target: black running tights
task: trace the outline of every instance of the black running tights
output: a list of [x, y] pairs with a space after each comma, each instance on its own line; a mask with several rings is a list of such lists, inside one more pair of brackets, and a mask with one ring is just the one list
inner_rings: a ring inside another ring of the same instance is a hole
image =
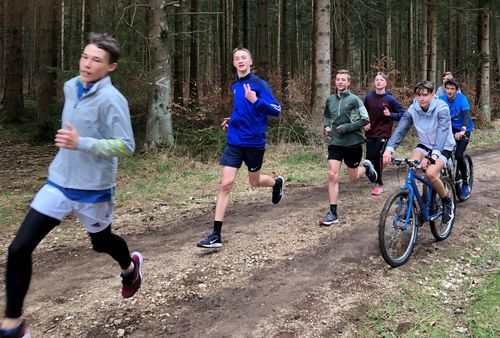
[[[8, 248], [8, 253], [5, 282], [6, 284], [6, 300], [5, 317], [10, 318], [17, 318], [21, 316], [24, 299], [29, 288], [32, 272], [32, 253], [37, 246], [50, 231], [55, 227], [60, 224], [59, 220], [53, 218], [40, 213], [34, 209], [30, 209], [25, 219], [21, 225], [13, 241]], [[126, 242], [120, 237], [111, 233], [111, 225], [104, 230], [98, 233], [89, 234], [91, 238], [94, 249], [98, 252], [105, 252], [112, 256], [119, 264], [122, 269], [128, 268], [131, 262], [129, 251]]]
[[387, 140], [386, 138], [368, 138], [366, 141], [366, 159], [370, 160], [373, 165], [375, 170], [377, 173], [377, 179], [376, 183], [383, 186], [382, 173], [382, 155], [384, 151]]

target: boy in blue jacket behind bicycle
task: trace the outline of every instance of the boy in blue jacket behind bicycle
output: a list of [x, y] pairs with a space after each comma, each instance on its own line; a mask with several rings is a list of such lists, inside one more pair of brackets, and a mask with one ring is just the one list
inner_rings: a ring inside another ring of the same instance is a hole
[[[449, 109], [447, 104], [433, 95], [434, 87], [433, 83], [429, 81], [422, 81], [415, 86], [414, 91], [416, 98], [401, 119], [396, 129], [387, 144], [386, 149], [383, 155], [383, 163], [391, 163], [392, 154], [403, 140], [406, 134], [413, 124], [416, 129], [419, 140], [419, 143], [411, 154], [410, 159], [422, 161], [420, 165], [426, 172], [426, 175], [433, 187], [441, 198], [443, 203], [443, 220], [446, 224], [454, 218], [453, 209], [453, 203], [447, 195], [444, 185], [440, 178], [440, 172], [445, 167], [447, 160], [450, 156], [455, 146], [455, 140], [452, 133], [450, 115]], [[430, 155], [435, 162], [432, 165], [425, 156]]]
[[469, 183], [467, 180], [467, 167], [464, 156], [464, 153], [469, 142], [473, 126], [472, 120], [470, 117], [470, 106], [466, 96], [459, 92], [460, 88], [458, 80], [451, 78], [445, 81], [444, 85], [446, 94], [438, 97], [449, 105], [452, 127], [452, 131], [457, 144], [455, 151], [455, 156], [457, 163], [463, 182], [460, 194], [461, 199], [464, 200], [468, 198], [470, 194], [470, 188]]

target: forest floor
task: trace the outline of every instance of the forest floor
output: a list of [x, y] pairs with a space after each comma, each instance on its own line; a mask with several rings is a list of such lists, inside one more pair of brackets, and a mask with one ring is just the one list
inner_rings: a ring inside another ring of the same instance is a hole
[[[258, 199], [234, 201], [229, 207], [223, 231], [224, 248], [219, 250], [204, 250], [196, 247], [196, 242], [210, 233], [213, 212], [211, 208], [174, 215], [160, 207], [145, 214], [141, 209], [116, 208], [113, 228], [128, 241], [131, 250], [140, 250], [145, 257], [143, 286], [135, 297], [126, 301], [121, 298], [119, 270], [110, 257], [94, 252], [83, 230], [66, 221], [44, 240], [34, 254], [34, 271], [30, 291], [25, 303], [25, 314], [34, 337], [319, 337], [323, 336], [354, 337], [366, 331], [365, 316], [373, 304], [384, 304], [412, 276], [429, 267], [446, 261], [448, 253], [454, 250], [480, 251], [472, 242], [480, 226], [498, 221], [500, 146], [472, 152], [475, 168], [475, 178], [472, 198], [457, 207], [455, 227], [450, 238], [442, 242], [434, 241], [427, 224], [421, 227], [414, 253], [407, 265], [392, 270], [383, 260], [378, 251], [377, 224], [380, 211], [388, 195], [398, 187], [395, 170], [389, 168], [385, 176], [385, 192], [380, 198], [370, 195], [371, 185], [364, 179], [351, 184], [343, 177], [339, 204], [340, 224], [327, 227], [319, 226], [318, 222], [327, 207], [327, 189], [325, 184], [305, 185], [291, 183], [286, 186], [284, 200], [276, 207], [270, 203], [270, 191], [264, 189]], [[13, 178], [46, 171], [51, 154], [30, 153], [27, 145], [21, 155], [16, 150], [21, 146], [3, 142], [1, 168], [11, 168], [3, 170], [0, 185], [6, 188], [35, 191], [32, 186], [12, 186]], [[4, 253], [13, 235], [13, 231], [1, 234], [0, 249]], [[6, 257], [2, 254], [0, 261], [3, 270]], [[4, 304], [3, 287], [0, 306]], [[492, 262], [494, 269], [498, 268], [498, 262]]]

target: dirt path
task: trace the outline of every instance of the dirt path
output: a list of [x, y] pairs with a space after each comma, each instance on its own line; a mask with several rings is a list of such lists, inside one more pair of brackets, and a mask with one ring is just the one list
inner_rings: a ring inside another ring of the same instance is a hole
[[382, 301], [408, 274], [445, 257], [446, 251], [454, 247], [469, 247], [468, 240], [474, 233], [475, 224], [498, 217], [500, 155], [497, 148], [472, 154], [475, 166], [474, 196], [468, 201], [459, 205], [454, 231], [448, 240], [436, 244], [427, 225], [421, 227], [415, 252], [408, 263], [399, 269], [389, 269], [380, 256], [377, 245], [377, 227], [378, 216], [386, 197], [399, 186], [393, 169], [386, 173], [386, 191], [382, 198], [370, 196], [370, 185], [364, 181], [354, 184], [342, 181], [339, 208], [341, 223], [330, 227], [319, 227], [318, 221], [327, 207], [327, 186], [287, 186], [285, 200], [276, 207], [269, 203], [270, 196], [263, 197], [260, 202], [248, 204], [241, 202], [230, 206], [223, 233], [225, 248], [219, 251], [201, 250], [194, 244], [211, 230], [212, 211], [208, 209], [203, 216], [184, 215], [181, 220], [161, 222], [169, 217], [158, 212], [146, 221], [132, 215], [117, 215], [116, 224], [134, 249], [142, 250], [145, 257], [145, 282], [139, 294], [131, 300], [124, 301], [119, 294], [120, 282], [116, 268], [110, 258], [93, 252], [83, 233], [60, 245], [64, 232], [51, 234], [35, 254], [34, 276], [26, 304], [26, 315], [30, 323], [33, 337], [168, 337], [282, 337], [355, 336], [369, 303]]

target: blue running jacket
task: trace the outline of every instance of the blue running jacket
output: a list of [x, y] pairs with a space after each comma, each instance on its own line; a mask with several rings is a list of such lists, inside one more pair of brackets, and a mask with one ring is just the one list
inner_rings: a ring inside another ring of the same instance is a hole
[[[268, 115], [279, 116], [281, 110], [281, 106], [274, 97], [268, 83], [254, 74], [250, 72], [247, 76], [238, 79], [233, 83], [232, 88], [234, 96], [234, 105], [228, 126], [227, 143], [231, 145], [265, 149], [266, 141], [265, 133], [267, 128], [267, 119]], [[245, 98], [245, 93], [244, 84], [250, 84], [251, 91], [256, 91], [257, 101], [253, 104]]]

